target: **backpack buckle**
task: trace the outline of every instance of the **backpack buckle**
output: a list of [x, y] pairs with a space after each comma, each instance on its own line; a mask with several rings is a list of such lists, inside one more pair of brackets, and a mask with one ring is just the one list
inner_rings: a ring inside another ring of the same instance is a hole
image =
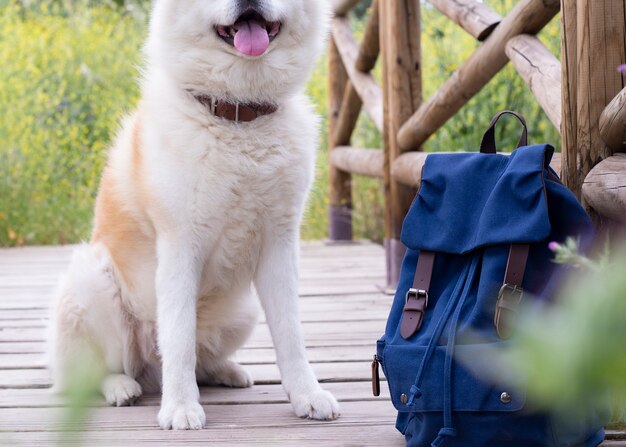
[[418, 331], [421, 327], [426, 309], [428, 304], [428, 291], [422, 289], [410, 288], [407, 292], [405, 298], [405, 305], [404, 307], [400, 325], [400, 334], [404, 339], [408, 339]]
[[428, 307], [428, 291], [421, 289], [409, 288], [405, 296], [405, 305], [407, 304], [410, 298], [418, 299], [420, 296], [424, 296], [425, 302], [424, 307]]
[[494, 318], [494, 323], [498, 336], [502, 339], [509, 339], [513, 333], [514, 319], [518, 311], [519, 305], [523, 297], [523, 289], [518, 286], [505, 283], [501, 288], [498, 295]]

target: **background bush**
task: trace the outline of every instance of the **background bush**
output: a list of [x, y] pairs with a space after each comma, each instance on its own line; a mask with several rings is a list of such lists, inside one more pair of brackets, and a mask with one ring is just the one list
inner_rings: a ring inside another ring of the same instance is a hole
[[[141, 62], [140, 49], [146, 34], [146, 3], [73, 1], [16, 2], [12, 0], [0, 0], [0, 110], [4, 111], [0, 124], [0, 245], [69, 243], [88, 237], [99, 174], [105, 161], [106, 148], [123, 114], [132, 110], [138, 96], [137, 79]], [[425, 150], [476, 150], [484, 129], [495, 112], [504, 109], [521, 111], [528, 119], [531, 141], [559, 144], [560, 138], [512, 68], [508, 66], [478, 95], [425, 144]], [[476, 47], [476, 41], [425, 3], [423, 7], [423, 58], [424, 98], [430, 97]], [[379, 180], [354, 178], [354, 223], [356, 236], [380, 241], [383, 234], [382, 188]], [[307, 239], [324, 239], [327, 231], [328, 182], [326, 136], [322, 133], [315, 181], [301, 235]], [[326, 62], [321, 60], [308, 85], [308, 91], [322, 116], [326, 115]], [[352, 144], [359, 147], [382, 147], [381, 137], [366, 116], [360, 119]], [[558, 18], [542, 34], [542, 39], [558, 56], [560, 43]], [[517, 140], [517, 127], [499, 128], [501, 147], [510, 150]], [[511, 9], [516, 0], [495, 0], [486, 2], [503, 14]], [[363, 18], [353, 17], [356, 34], [362, 32]]]
[[102, 5], [43, 3], [32, 5], [9, 3], [0, 8], [0, 57], [3, 67], [0, 71], [0, 110], [4, 111], [0, 124], [0, 245], [68, 243], [88, 237], [98, 178], [105, 160], [105, 150], [123, 113], [133, 107], [138, 95], [136, 80], [138, 74], [139, 50], [145, 35], [145, 14], [135, 14], [115, 5]]

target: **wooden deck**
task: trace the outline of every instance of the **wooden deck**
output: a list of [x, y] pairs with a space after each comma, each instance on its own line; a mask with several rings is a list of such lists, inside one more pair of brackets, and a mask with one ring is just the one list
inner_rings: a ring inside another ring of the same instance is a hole
[[[207, 429], [199, 431], [183, 432], [161, 431], [156, 424], [159, 396], [143, 396], [134, 407], [110, 408], [100, 402], [84, 412], [85, 420], [80, 432], [67, 435], [63, 421], [69, 412], [62, 399], [49, 393], [50, 375], [44, 366], [43, 357], [48, 304], [58, 277], [68, 263], [71, 247], [39, 247], [0, 250], [0, 446], [100, 445], [105, 446], [179, 445], [384, 446], [404, 446], [403, 437], [394, 430], [395, 413], [384, 385], [381, 398], [371, 397], [370, 362], [375, 350], [375, 342], [382, 333], [392, 297], [379, 293], [377, 286], [384, 282], [385, 263], [383, 249], [379, 246], [367, 243], [348, 245], [326, 246], [320, 243], [304, 244], [302, 251], [300, 288], [302, 317], [309, 358], [320, 380], [340, 401], [342, 416], [336, 421], [322, 422], [299, 419], [293, 414], [282, 390], [268, 329], [263, 321], [237, 358], [255, 377], [255, 385], [249, 389], [201, 388], [201, 401], [207, 413]], [[626, 446], [619, 441], [608, 441], [607, 446]]]

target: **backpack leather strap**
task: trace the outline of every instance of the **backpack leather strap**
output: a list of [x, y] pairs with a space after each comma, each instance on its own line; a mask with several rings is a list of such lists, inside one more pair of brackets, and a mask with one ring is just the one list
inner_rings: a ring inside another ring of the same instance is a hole
[[504, 283], [499, 293], [494, 316], [494, 323], [498, 336], [502, 339], [508, 339], [512, 335], [514, 323], [518, 308], [523, 296], [523, 290], [522, 285], [528, 257], [529, 249], [529, 244], [511, 244], [504, 279]]
[[421, 251], [418, 260], [413, 285], [407, 292], [400, 325], [400, 334], [404, 339], [408, 339], [418, 331], [421, 327], [426, 309], [428, 305], [428, 293], [430, 286], [435, 256], [435, 252]]

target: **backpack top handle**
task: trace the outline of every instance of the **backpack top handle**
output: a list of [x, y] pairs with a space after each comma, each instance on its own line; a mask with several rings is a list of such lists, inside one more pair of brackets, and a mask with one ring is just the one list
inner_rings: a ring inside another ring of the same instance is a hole
[[528, 134], [526, 122], [522, 115], [512, 111], [505, 110], [495, 115], [491, 121], [489, 126], [482, 139], [480, 149], [480, 153], [488, 153], [495, 154], [497, 151], [495, 140], [495, 128], [496, 124], [501, 117], [506, 114], [512, 115], [520, 121], [523, 127], [523, 130], [517, 147], [527, 146], [528, 142]]

